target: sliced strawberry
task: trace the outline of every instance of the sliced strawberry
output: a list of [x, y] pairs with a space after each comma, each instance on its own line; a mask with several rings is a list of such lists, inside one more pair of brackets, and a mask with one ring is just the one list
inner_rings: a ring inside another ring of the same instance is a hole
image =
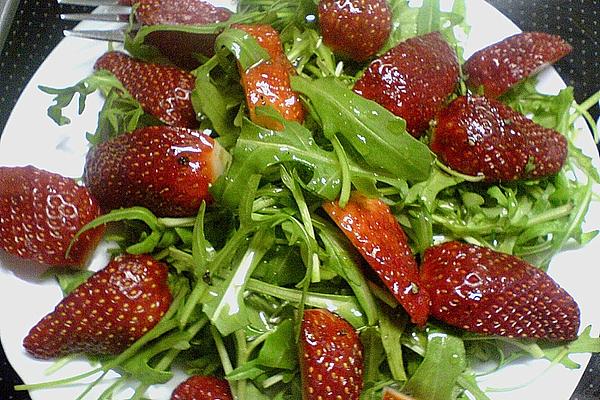
[[486, 181], [490, 182], [540, 178], [557, 173], [563, 167], [567, 154], [567, 139], [556, 131], [542, 127], [521, 114], [496, 100], [475, 96], [462, 96], [453, 101], [450, 105], [439, 113], [435, 130], [431, 142], [431, 149], [446, 165], [464, 174], [484, 176]]
[[409, 314], [413, 322], [419, 325], [424, 325], [428, 319], [430, 301], [420, 282], [417, 263], [408, 242], [407, 236], [391, 212], [388, 206], [379, 199], [372, 199], [354, 192], [344, 210], [335, 202], [324, 203], [323, 207], [378, 275], [386, 286]]
[[191, 93], [195, 86], [195, 78], [189, 73], [181, 68], [152, 63], [148, 63], [132, 58], [124, 53], [112, 51], [105, 54], [96, 61], [95, 70], [107, 70], [116, 76], [127, 90], [141, 105], [144, 111], [154, 116], [167, 125], [191, 128], [199, 126], [191, 100]]
[[229, 384], [226, 380], [210, 376], [203, 376], [197, 375], [191, 377], [179, 384], [172, 394], [171, 400], [233, 400]]
[[459, 77], [459, 67], [457, 57], [454, 51], [437, 31], [429, 34], [409, 39], [393, 48], [383, 55], [372, 62], [359, 80], [355, 84], [354, 91], [362, 96], [378, 103], [396, 115], [405, 119], [407, 123], [407, 129], [412, 135], [418, 137], [429, 127], [429, 123], [443, 106], [449, 95], [455, 90]]
[[412, 397], [397, 391], [388, 387], [385, 387], [383, 391], [383, 396], [382, 400], [416, 400]]
[[523, 79], [537, 72], [544, 67], [557, 61], [572, 51], [572, 47], [559, 36], [540, 32], [525, 32], [514, 35], [474, 53], [463, 66], [463, 70], [468, 77], [467, 83], [471, 88], [476, 89], [483, 85], [485, 96], [495, 98], [503, 94], [512, 86]]
[[25, 349], [34, 357], [44, 359], [79, 353], [94, 354], [117, 354], [123, 351], [157, 324], [171, 305], [172, 297], [167, 283], [168, 267], [147, 255], [125, 255], [116, 258], [65, 297], [54, 309], [32, 328], [23, 342]]
[[[227, 21], [232, 15], [231, 11], [222, 7], [217, 7], [208, 1], [198, 0], [140, 0], [135, 12], [137, 21], [143, 25], [205, 25]], [[192, 69], [199, 66], [198, 55], [212, 56], [214, 52], [214, 44], [218, 32], [203, 34], [190, 33], [174, 30], [157, 30], [148, 34], [145, 39], [145, 43], [155, 46], [164, 55], [172, 61], [183, 68]]]
[[386, 0], [320, 0], [318, 7], [319, 25], [323, 38], [323, 42], [335, 52], [359, 62], [366, 60], [375, 54], [384, 44], [388, 39], [391, 29], [391, 11]]
[[287, 120], [303, 123], [304, 117], [304, 110], [297, 93], [291, 89], [290, 74], [294, 73], [293, 67], [285, 55], [278, 32], [268, 25], [243, 25], [239, 24], [232, 27], [243, 30], [253, 36], [257, 41], [269, 54], [271, 59], [260, 63], [245, 71], [240, 71], [241, 81], [246, 97], [246, 101], [249, 111], [250, 119], [257, 124], [270, 129], [279, 130], [283, 128], [281, 123], [265, 116], [256, 115], [256, 106], [272, 106]]
[[66, 251], [78, 231], [86, 224], [100, 215], [100, 207], [87, 189], [77, 184], [75, 180], [31, 166], [25, 167], [0, 167], [0, 248], [14, 255], [50, 265], [83, 267], [104, 233], [104, 227], [91, 230], [81, 235], [72, 247], [68, 257], [66, 257]]
[[341, 399], [348, 400], [359, 399], [363, 384], [363, 346], [356, 331], [346, 320], [324, 309], [312, 309], [304, 311], [299, 343], [300, 349], [300, 367], [303, 390], [303, 396], [304, 400], [331, 399]]
[[498, 252], [487, 248], [459, 242], [448, 242], [428, 249], [425, 253], [421, 269], [422, 280], [432, 299], [431, 313], [435, 317], [451, 325], [478, 333], [511, 337], [539, 338], [557, 340], [570, 340], [576, 338], [580, 322], [579, 309], [573, 298], [543, 271], [514, 256]]
[[230, 160], [229, 154], [206, 133], [188, 129], [163, 126], [153, 126], [139, 129], [133, 132], [113, 138], [90, 149], [87, 155], [84, 173], [84, 181], [105, 211], [122, 207], [143, 206], [160, 216], [191, 216], [196, 214], [202, 201], [212, 202], [209, 190], [210, 186], [224, 171]]

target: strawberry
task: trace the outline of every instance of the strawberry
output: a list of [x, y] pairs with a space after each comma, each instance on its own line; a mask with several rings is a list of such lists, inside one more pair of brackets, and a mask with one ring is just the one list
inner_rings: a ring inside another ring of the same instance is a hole
[[163, 126], [153, 126], [139, 129], [133, 132], [113, 138], [90, 149], [87, 155], [84, 173], [84, 181], [99, 202], [103, 209], [110, 210], [122, 207], [143, 206], [160, 216], [191, 216], [196, 214], [202, 201], [212, 202], [209, 189], [214, 181], [221, 175], [229, 162], [229, 154], [206, 133], [188, 129]]
[[97, 354], [119, 354], [157, 324], [169, 308], [172, 298], [167, 282], [169, 268], [164, 264], [155, 260], [150, 255], [123, 255], [115, 258], [103, 269], [97, 272], [63, 299], [53, 311], [40, 320], [30, 331], [23, 342], [25, 349], [36, 358], [47, 359], [76, 353]]
[[430, 146], [432, 150], [446, 165], [464, 174], [484, 176], [486, 181], [491, 182], [542, 178], [556, 173], [563, 167], [567, 154], [567, 139], [556, 131], [542, 127], [521, 114], [496, 100], [473, 96], [456, 98], [446, 109], [439, 113]]
[[369, 198], [354, 192], [346, 206], [343, 210], [336, 201], [323, 204], [325, 210], [349, 239], [399, 302], [410, 315], [413, 322], [419, 325], [424, 325], [428, 319], [430, 302], [428, 294], [424, 291], [420, 282], [417, 263], [411, 249], [408, 244], [408, 238], [387, 205], [380, 200]]
[[391, 29], [391, 11], [386, 0], [320, 0], [318, 6], [319, 25], [323, 38], [323, 42], [336, 53], [359, 62], [365, 61], [376, 53], [388, 39]]
[[210, 376], [203, 376], [198, 375], [188, 378], [176, 387], [171, 396], [171, 400], [233, 400], [229, 384], [226, 380]]
[[195, 86], [195, 78], [188, 72], [177, 67], [145, 62], [132, 58], [124, 53], [115, 51], [111, 51], [100, 57], [95, 64], [95, 70], [106, 70], [112, 73], [122, 83], [125, 88], [141, 105], [145, 112], [154, 116], [162, 122], [168, 125], [191, 128], [198, 127], [198, 122], [191, 101], [191, 93]]
[[100, 207], [87, 189], [77, 184], [75, 180], [30, 166], [24, 167], [0, 167], [0, 248], [14, 255], [54, 266], [83, 266], [100, 240], [104, 232], [104, 228], [99, 228], [85, 232], [74, 244], [67, 258], [66, 251], [77, 232], [86, 224], [100, 215]]
[[256, 107], [269, 105], [274, 107], [286, 120], [295, 121], [302, 123], [304, 119], [304, 110], [297, 93], [291, 89], [290, 74], [295, 73], [294, 69], [284, 52], [278, 32], [268, 25], [245, 25], [239, 24], [231, 27], [243, 30], [253, 36], [257, 41], [270, 55], [270, 60], [261, 62], [245, 71], [240, 71], [241, 81], [246, 97], [246, 101], [249, 111], [250, 119], [257, 124], [273, 130], [283, 130], [281, 123], [265, 116], [256, 115]]
[[325, 309], [312, 309], [304, 311], [299, 340], [300, 352], [299, 358], [304, 400], [331, 399], [339, 399], [350, 400], [359, 398], [363, 385], [363, 346], [356, 331], [347, 321]]
[[488, 248], [454, 241], [435, 246], [426, 250], [421, 268], [422, 280], [432, 299], [431, 313], [435, 317], [451, 325], [478, 333], [511, 337], [541, 338], [555, 340], [570, 340], [576, 338], [580, 322], [579, 309], [573, 298], [543, 271], [514, 256], [497, 252]]
[[[205, 25], [227, 21], [233, 13], [225, 8], [215, 6], [208, 1], [198, 0], [140, 0], [135, 12], [137, 21], [143, 25]], [[193, 69], [200, 65], [197, 55], [213, 56], [214, 52], [214, 45], [218, 30], [213, 33], [200, 34], [166, 30], [158, 30], [149, 33], [145, 38], [145, 43], [155, 46], [164, 55], [177, 65], [187, 69]]]
[[454, 51], [438, 31], [406, 40], [372, 62], [362, 76], [356, 83], [353, 90], [362, 96], [378, 103], [396, 115], [406, 120], [408, 131], [414, 136], [418, 137], [429, 127], [429, 123], [443, 106], [449, 95], [455, 90], [459, 77], [459, 67], [457, 57]]
[[402, 393], [388, 387], [385, 387], [383, 391], [383, 395], [382, 400], [415, 400], [414, 398]]
[[571, 52], [572, 47], [559, 36], [540, 32], [522, 32], [514, 35], [474, 53], [463, 66], [463, 70], [468, 77], [467, 83], [471, 88], [476, 89], [482, 86], [487, 97], [495, 98], [503, 94], [513, 85], [530, 75], [534, 74], [547, 65], [555, 62]]

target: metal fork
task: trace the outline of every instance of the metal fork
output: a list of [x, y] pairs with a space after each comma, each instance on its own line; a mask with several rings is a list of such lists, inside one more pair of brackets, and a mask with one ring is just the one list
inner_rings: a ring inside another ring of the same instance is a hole
[[64, 5], [73, 5], [93, 7], [99, 7], [91, 12], [85, 13], [76, 13], [60, 14], [61, 19], [72, 21], [92, 21], [122, 23], [121, 25], [110, 29], [104, 29], [100, 30], [92, 29], [82, 29], [64, 30], [63, 32], [66, 37], [71, 36], [99, 40], [120, 42], [124, 41], [127, 25], [131, 12], [130, 1], [124, 0], [57, 0], [58, 3]]

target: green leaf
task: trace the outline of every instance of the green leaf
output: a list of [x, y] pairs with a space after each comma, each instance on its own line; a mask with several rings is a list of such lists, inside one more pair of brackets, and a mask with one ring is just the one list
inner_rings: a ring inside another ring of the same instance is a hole
[[294, 370], [297, 366], [298, 362], [298, 351], [294, 336], [294, 325], [291, 319], [286, 319], [277, 325], [275, 331], [268, 336], [256, 359], [259, 364], [266, 367]]
[[423, 35], [431, 32], [440, 31], [441, 29], [440, 18], [441, 20], [440, 5], [440, 0], [424, 0], [423, 4], [419, 10], [417, 17], [417, 35]]

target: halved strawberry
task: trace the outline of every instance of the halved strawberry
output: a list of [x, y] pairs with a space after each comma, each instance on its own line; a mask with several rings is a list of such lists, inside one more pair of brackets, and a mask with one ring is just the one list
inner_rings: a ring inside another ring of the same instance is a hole
[[304, 400], [337, 399], [351, 400], [359, 398], [363, 385], [363, 346], [356, 331], [346, 320], [324, 309], [311, 309], [304, 311], [299, 343], [300, 349], [300, 367], [303, 390], [303, 396]]
[[83, 267], [104, 233], [103, 226], [86, 232], [76, 241], [67, 258], [66, 252], [75, 235], [84, 225], [93, 220], [101, 214], [99, 205], [87, 189], [77, 184], [75, 180], [30, 166], [24, 167], [0, 167], [0, 248], [14, 255], [50, 265]]
[[454, 241], [429, 248], [425, 253], [421, 269], [421, 278], [432, 299], [431, 314], [435, 317], [449, 324], [470, 331], [484, 334], [514, 337], [541, 338], [555, 340], [570, 340], [576, 338], [580, 322], [579, 309], [574, 299], [543, 271], [514, 256], [497, 252], [491, 249]]
[[[198, 0], [140, 0], [135, 12], [137, 21], [143, 25], [205, 25], [227, 21], [232, 15], [231, 11], [222, 7], [217, 7], [208, 1]], [[217, 31], [205, 34], [188, 33], [176, 30], [156, 30], [148, 34], [145, 38], [145, 43], [155, 46], [164, 55], [177, 65], [187, 69], [192, 69], [200, 65], [198, 55], [212, 56], [214, 52], [214, 47]]]
[[233, 400], [229, 384], [225, 379], [218, 378], [210, 376], [203, 376], [197, 375], [189, 378], [184, 381], [176, 387], [171, 396], [171, 400]]
[[191, 100], [191, 93], [195, 86], [195, 78], [189, 73], [181, 68], [159, 64], [149, 63], [135, 59], [122, 52], [111, 51], [100, 57], [95, 64], [95, 70], [106, 70], [114, 74], [127, 90], [141, 105], [144, 111], [154, 116], [167, 125], [191, 128], [199, 126]]
[[458, 98], [438, 114], [437, 123], [430, 145], [433, 152], [448, 166], [464, 174], [484, 176], [486, 181], [491, 182], [542, 178], [556, 173], [563, 167], [567, 154], [567, 139], [556, 131], [542, 127], [518, 112], [498, 101], [477, 96], [463, 96]]
[[331, 48], [334, 52], [359, 62], [364, 61], [372, 56], [381, 48], [388, 38], [391, 30], [391, 11], [386, 0], [320, 0], [318, 7], [319, 24], [324, 43]]
[[534, 74], [544, 67], [557, 61], [572, 51], [572, 47], [559, 36], [540, 32], [524, 32], [516, 34], [476, 52], [467, 61], [463, 66], [463, 70], [468, 77], [467, 84], [475, 90], [483, 86], [486, 97], [495, 98], [503, 94], [513, 85], [530, 75]]
[[209, 189], [213, 182], [222, 174], [229, 164], [230, 156], [221, 146], [206, 133], [188, 129], [163, 126], [154, 126], [139, 129], [133, 132], [113, 138], [90, 149], [87, 155], [83, 180], [105, 211], [122, 207], [143, 206], [160, 216], [191, 216], [196, 214], [202, 201], [212, 202]]
[[402, 228], [396, 220], [388, 206], [379, 199], [369, 198], [357, 193], [353, 193], [346, 207], [342, 209], [337, 202], [324, 203], [323, 207], [378, 275], [389, 290], [410, 315], [413, 322], [419, 325], [424, 325], [428, 319], [430, 301], [428, 295], [421, 285], [417, 263], [411, 249], [408, 244], [408, 239]]
[[23, 342], [25, 349], [34, 357], [44, 359], [79, 353], [94, 354], [117, 354], [123, 351], [157, 324], [169, 308], [172, 298], [167, 282], [168, 267], [147, 255], [125, 255], [117, 257], [64, 298], [51, 313], [47, 315], [31, 329]]
[[459, 67], [457, 57], [454, 51], [437, 31], [425, 35], [412, 38], [401, 43], [373, 61], [366, 70], [363, 75], [356, 83], [353, 90], [364, 97], [374, 101], [406, 120], [407, 124], [407, 130], [414, 136], [418, 137], [429, 127], [429, 123], [443, 106], [450, 94], [455, 90], [459, 77]]
[[298, 94], [291, 89], [290, 75], [296, 72], [284, 52], [278, 32], [269, 25], [246, 25], [238, 24], [231, 27], [243, 30], [253, 36], [257, 41], [269, 54], [271, 59], [260, 63], [244, 71], [240, 71], [242, 85], [246, 96], [246, 100], [251, 120], [257, 124], [270, 129], [279, 130], [283, 128], [280, 122], [268, 117], [256, 115], [256, 106], [273, 106], [286, 120], [304, 122], [304, 110]]
[[388, 387], [385, 387], [383, 391], [383, 396], [382, 400], [415, 400], [414, 398], [403, 393], [397, 391]]

